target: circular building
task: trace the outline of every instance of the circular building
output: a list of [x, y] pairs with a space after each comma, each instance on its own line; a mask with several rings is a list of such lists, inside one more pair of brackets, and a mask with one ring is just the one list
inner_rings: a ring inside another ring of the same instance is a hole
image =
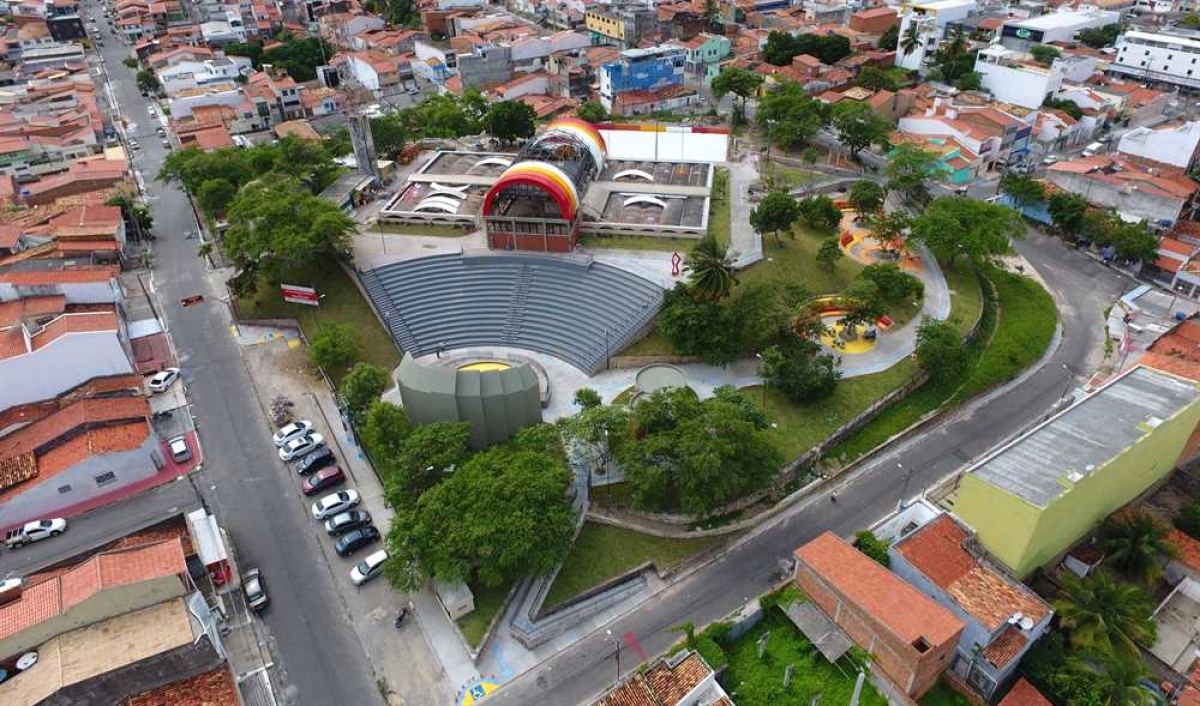
[[538, 378], [528, 363], [517, 364], [483, 361], [457, 366], [430, 365], [417, 362], [410, 354], [405, 354], [397, 373], [397, 381], [404, 408], [413, 424], [420, 425], [436, 422], [469, 422], [472, 447], [478, 449], [506, 441], [522, 428], [539, 424], [542, 420]]
[[569, 252], [575, 247], [582, 201], [590, 182], [604, 169], [606, 145], [599, 131], [592, 124], [577, 118], [561, 118], [550, 123], [546, 130], [532, 138], [486, 194], [482, 209], [489, 247], [493, 249]]

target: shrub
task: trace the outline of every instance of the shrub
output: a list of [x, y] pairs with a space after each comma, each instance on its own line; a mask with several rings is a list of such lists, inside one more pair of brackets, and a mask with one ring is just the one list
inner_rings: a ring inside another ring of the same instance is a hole
[[885, 567], [890, 567], [890, 559], [888, 551], [889, 545], [883, 540], [879, 538], [869, 530], [863, 530], [855, 533], [855, 545], [859, 551]]
[[1186, 534], [1195, 539], [1200, 539], [1200, 501], [1193, 501], [1183, 508], [1179, 516], [1175, 518], [1174, 523], [1175, 527]]
[[336, 323], [323, 326], [311, 339], [309, 349], [310, 358], [314, 364], [331, 374], [342, 371], [349, 367], [359, 355], [360, 347], [358, 336], [352, 327], [347, 324]]

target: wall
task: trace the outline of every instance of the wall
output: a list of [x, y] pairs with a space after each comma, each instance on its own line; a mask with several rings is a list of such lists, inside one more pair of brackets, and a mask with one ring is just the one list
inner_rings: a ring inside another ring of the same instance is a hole
[[1124, 213], [1136, 218], [1156, 222], [1163, 220], [1172, 222], [1179, 220], [1184, 204], [1184, 200], [1150, 195], [1143, 191], [1135, 190], [1124, 191], [1118, 187], [1091, 179], [1084, 175], [1058, 171], [1051, 169], [1046, 174], [1050, 181], [1068, 191], [1084, 196], [1093, 205], [1115, 208]]
[[[116, 453], [98, 453], [87, 457], [61, 473], [40, 482], [0, 504], [0, 528], [9, 527], [40, 518], [62, 516], [62, 509], [113, 493], [130, 485], [154, 476], [159, 470], [156, 459], [161, 463], [161, 449], [157, 435], [151, 432], [137, 449]], [[115, 473], [116, 479], [101, 486], [96, 483], [95, 478], [107, 472]], [[71, 491], [59, 493], [59, 488], [70, 485]]]
[[997, 100], [1033, 109], [1041, 106], [1047, 95], [1058, 91], [1061, 86], [1061, 74], [1056, 71], [1040, 71], [1024, 67], [1011, 67], [984, 61], [981, 55], [975, 66], [975, 70], [982, 75], [982, 87], [991, 92]]
[[224, 664], [224, 659], [214, 648], [207, 636], [203, 636], [195, 643], [188, 643], [60, 690], [43, 702], [41, 706], [86, 706], [103, 703], [124, 703], [125, 700], [146, 692], [211, 671]]
[[66, 334], [39, 350], [33, 353], [0, 360], [0, 380], [5, 381], [0, 387], [0, 409], [31, 402], [52, 398], [80, 383], [95, 377], [132, 373], [134, 369], [115, 331]]
[[36, 647], [58, 635], [143, 608], [184, 596], [186, 592], [184, 584], [178, 576], [171, 575], [103, 590], [64, 612], [13, 634], [0, 641], [0, 655], [13, 655]]
[[29, 297], [49, 295], [64, 295], [66, 304], [115, 303], [121, 300], [119, 285], [115, 278], [107, 281], [97, 282], [69, 283], [49, 285], [16, 285], [0, 282], [0, 301], [10, 301]]

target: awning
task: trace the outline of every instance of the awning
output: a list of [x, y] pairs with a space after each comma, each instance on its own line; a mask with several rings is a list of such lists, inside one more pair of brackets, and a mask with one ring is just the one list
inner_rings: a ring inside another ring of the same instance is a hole
[[785, 608], [784, 612], [796, 626], [817, 648], [820, 653], [830, 662], [835, 662], [849, 650], [852, 644], [848, 638], [812, 601], [795, 601]]

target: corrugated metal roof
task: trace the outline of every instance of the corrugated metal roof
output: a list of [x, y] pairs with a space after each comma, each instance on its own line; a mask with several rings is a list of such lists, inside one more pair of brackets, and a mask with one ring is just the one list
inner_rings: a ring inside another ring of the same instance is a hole
[[1134, 443], [1146, 436], [1160, 423], [1170, 419], [1200, 398], [1200, 389], [1190, 382], [1152, 369], [1139, 366], [1032, 431], [1015, 440], [981, 461], [971, 472], [978, 478], [1041, 507], [1046, 507], [1073, 484], [1085, 478]]

